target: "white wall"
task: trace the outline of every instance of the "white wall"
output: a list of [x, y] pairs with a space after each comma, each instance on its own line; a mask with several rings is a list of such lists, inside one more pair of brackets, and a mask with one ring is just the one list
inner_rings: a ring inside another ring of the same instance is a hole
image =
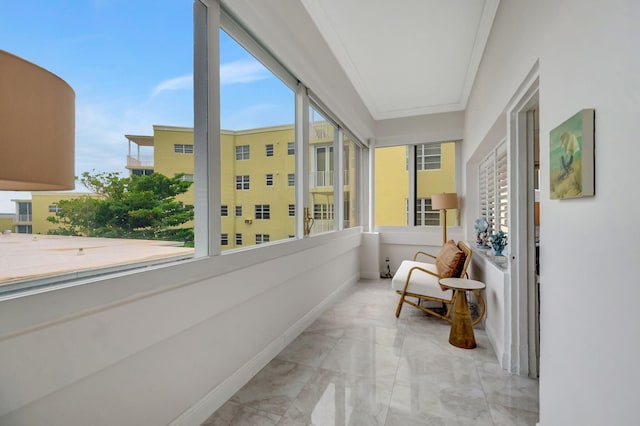
[[382, 120], [375, 122], [376, 147], [432, 142], [456, 141], [462, 139], [464, 128], [464, 111], [452, 112]]
[[[637, 42], [640, 38], [640, 2], [618, 0], [603, 2], [596, 0], [537, 1], [514, 0], [501, 2], [488, 46], [471, 94], [466, 116], [464, 159], [469, 159], [535, 63], [539, 59], [540, 92], [541, 188], [541, 348], [540, 419], [542, 425], [584, 424], [589, 425], [638, 423], [634, 402], [640, 377], [636, 354], [640, 348], [640, 331], [637, 302], [640, 298], [640, 286], [634, 266], [639, 252], [635, 243], [640, 235], [636, 222], [640, 214], [636, 160], [640, 155], [640, 145], [637, 141], [640, 130], [640, 56]], [[560, 201], [549, 199], [548, 160], [549, 131], [582, 108], [596, 108], [596, 197]]]
[[[225, 273], [212, 266], [212, 259], [203, 259], [78, 287], [69, 288], [3, 301], [0, 313], [0, 424], [7, 425], [166, 425], [190, 408], [185, 424], [200, 424], [192, 419], [202, 421], [303, 329], [320, 312], [318, 306], [338, 290], [358, 280], [360, 232], [355, 230], [258, 249], [267, 258], [250, 266]], [[116, 292], [123, 282], [141, 291], [106, 303], [96, 303], [112, 285]], [[235, 254], [219, 260], [218, 265], [236, 263]], [[64, 298], [63, 306], [56, 306]]]

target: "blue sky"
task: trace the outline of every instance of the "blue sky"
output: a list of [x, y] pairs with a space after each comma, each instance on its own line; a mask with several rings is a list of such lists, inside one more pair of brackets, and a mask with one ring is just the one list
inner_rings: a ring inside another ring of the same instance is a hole
[[[125, 174], [127, 143], [124, 134], [152, 135], [152, 124], [193, 127], [193, 21], [191, 0], [31, 0], [0, 0], [0, 48], [37, 64], [58, 75], [73, 87], [76, 93], [76, 176], [85, 171], [118, 171]], [[294, 114], [293, 93], [227, 35], [221, 34], [221, 82], [222, 128], [233, 130], [292, 123]], [[0, 192], [0, 212], [14, 212], [14, 205], [9, 200], [13, 198], [30, 198], [30, 193]]]

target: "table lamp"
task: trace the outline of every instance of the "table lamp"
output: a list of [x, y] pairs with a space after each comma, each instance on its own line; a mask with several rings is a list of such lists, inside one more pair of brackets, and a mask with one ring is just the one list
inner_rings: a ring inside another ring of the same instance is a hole
[[447, 209], [456, 209], [458, 206], [457, 193], [442, 193], [438, 194], [433, 194], [431, 197], [431, 204], [432, 210], [441, 210], [443, 213], [443, 247], [447, 240], [447, 235], [446, 231], [447, 225]]
[[69, 85], [57, 76], [34, 64], [0, 49], [0, 190], [25, 191], [56, 190], [74, 189], [75, 185], [74, 165], [75, 119], [75, 93]]

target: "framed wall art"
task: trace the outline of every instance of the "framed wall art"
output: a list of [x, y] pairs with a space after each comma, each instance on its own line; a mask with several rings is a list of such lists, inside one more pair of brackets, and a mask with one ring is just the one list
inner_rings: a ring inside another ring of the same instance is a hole
[[595, 109], [583, 109], [565, 121], [550, 132], [550, 199], [565, 199], [578, 198], [595, 195], [595, 182], [594, 169], [595, 163], [594, 148], [595, 136], [594, 131]]

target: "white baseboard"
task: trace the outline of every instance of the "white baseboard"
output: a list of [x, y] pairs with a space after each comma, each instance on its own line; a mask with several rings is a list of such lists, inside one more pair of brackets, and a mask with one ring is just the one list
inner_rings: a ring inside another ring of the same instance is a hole
[[499, 348], [497, 344], [497, 340], [493, 329], [487, 321], [485, 321], [485, 331], [493, 350], [502, 369], [509, 370], [504, 366], [508, 366], [507, 357], [509, 355], [504, 352], [504, 348]]
[[354, 276], [346, 281], [319, 304], [301, 318], [234, 373], [173, 421], [169, 426], [199, 426], [214, 412], [228, 400], [289, 344], [315, 321], [329, 305], [333, 303], [344, 290], [358, 282], [359, 276]]

